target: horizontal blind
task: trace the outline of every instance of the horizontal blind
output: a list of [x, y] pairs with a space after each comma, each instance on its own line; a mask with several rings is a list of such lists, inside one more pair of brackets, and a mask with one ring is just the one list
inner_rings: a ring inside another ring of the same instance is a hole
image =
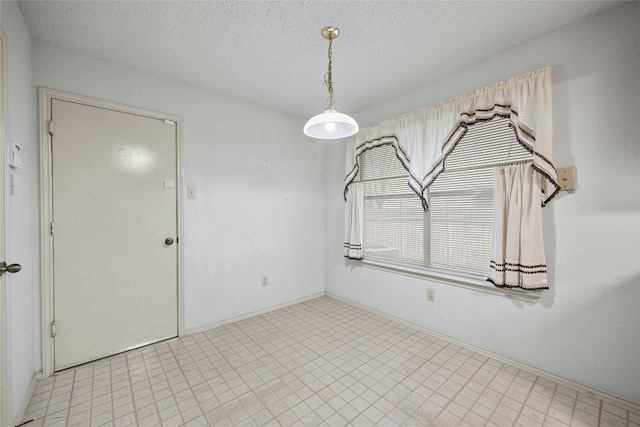
[[369, 149], [360, 155], [358, 179], [362, 181], [368, 181], [372, 180], [383, 179], [400, 176], [409, 176], [407, 171], [397, 157], [395, 149], [392, 145], [388, 144]]
[[422, 207], [420, 199], [410, 190], [407, 184], [407, 177], [382, 181], [364, 182], [364, 258], [408, 265], [423, 266], [425, 261], [424, 250], [424, 233], [425, 213]]
[[395, 148], [389, 144], [366, 150], [359, 158], [360, 167], [356, 180], [362, 182], [364, 189], [364, 259], [440, 271], [467, 277], [486, 278], [489, 270], [493, 227], [493, 196], [494, 175], [493, 168], [497, 165], [531, 160], [532, 156], [518, 141], [508, 118], [495, 118], [489, 121], [481, 122], [469, 126], [468, 130], [445, 160], [445, 169], [430, 186], [427, 192], [429, 212], [425, 213], [419, 198], [410, 188], [407, 183], [409, 175], [396, 156]]
[[493, 232], [494, 170], [495, 165], [531, 160], [532, 155], [519, 144], [507, 118], [496, 118], [492, 120], [471, 125], [445, 161], [445, 170], [434, 182], [428, 190], [430, 216], [429, 259], [428, 264], [431, 268], [455, 274], [460, 274], [484, 279], [488, 276]]
[[425, 259], [424, 248], [424, 232], [425, 214], [419, 199], [407, 184], [409, 175], [396, 156], [395, 149], [390, 145], [383, 145], [366, 151], [360, 158], [359, 180], [363, 181], [364, 193], [364, 258], [378, 261], [416, 266], [424, 266]]
[[468, 130], [445, 160], [445, 171], [450, 171], [489, 166], [502, 163], [509, 163], [532, 160], [532, 156], [518, 141], [509, 119], [497, 117], [491, 120], [477, 123], [469, 126]]
[[493, 168], [483, 168], [472, 170], [453, 172], [443, 172], [432, 185], [429, 192], [430, 228], [429, 250], [430, 256], [430, 268], [481, 277], [488, 275], [491, 249], [493, 224]]

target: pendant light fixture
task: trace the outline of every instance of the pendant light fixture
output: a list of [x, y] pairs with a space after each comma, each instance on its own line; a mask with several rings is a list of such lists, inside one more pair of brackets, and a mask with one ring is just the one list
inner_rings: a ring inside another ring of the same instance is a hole
[[329, 61], [328, 66], [328, 70], [324, 78], [324, 83], [328, 88], [329, 95], [327, 108], [324, 112], [313, 117], [305, 124], [303, 132], [310, 137], [320, 139], [335, 139], [347, 137], [357, 133], [359, 129], [358, 125], [354, 119], [346, 114], [340, 113], [334, 108], [334, 93], [332, 77], [332, 45], [333, 39], [337, 38], [339, 34], [339, 30], [337, 27], [329, 26], [322, 29], [322, 36], [329, 40], [328, 57]]

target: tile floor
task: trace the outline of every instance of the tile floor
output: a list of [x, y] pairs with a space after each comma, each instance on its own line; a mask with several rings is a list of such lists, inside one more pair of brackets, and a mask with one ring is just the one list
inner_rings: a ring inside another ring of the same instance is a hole
[[380, 316], [327, 297], [316, 299], [190, 336], [150, 346], [62, 372], [38, 382], [28, 407], [24, 426], [260, 426], [264, 425], [393, 426], [399, 425], [468, 426], [617, 426], [640, 427], [640, 413], [571, 389]]

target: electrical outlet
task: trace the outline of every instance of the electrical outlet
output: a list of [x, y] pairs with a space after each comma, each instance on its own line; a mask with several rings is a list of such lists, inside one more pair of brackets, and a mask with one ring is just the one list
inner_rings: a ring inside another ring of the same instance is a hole
[[435, 302], [435, 291], [432, 289], [427, 289], [427, 300], [431, 302]]
[[567, 167], [565, 168], [558, 168], [557, 171], [558, 182], [562, 190], [567, 190], [571, 191], [576, 189], [576, 167]]
[[268, 276], [262, 276], [262, 287], [264, 287], [268, 286]]

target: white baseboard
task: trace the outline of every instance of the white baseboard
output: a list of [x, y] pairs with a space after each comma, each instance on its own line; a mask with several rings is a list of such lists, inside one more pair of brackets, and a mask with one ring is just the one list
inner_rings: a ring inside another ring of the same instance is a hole
[[222, 321], [209, 324], [199, 327], [185, 330], [185, 335], [190, 335], [202, 332], [232, 323], [247, 319], [267, 313], [293, 305], [308, 301], [325, 295], [325, 292], [321, 292], [307, 297], [270, 307], [264, 309], [228, 319]]
[[35, 372], [34, 374], [20, 406], [16, 414], [16, 418], [14, 419], [13, 426], [21, 424], [24, 417], [26, 413], [27, 408], [34, 391], [36, 384], [38, 380], [42, 379], [42, 372]]
[[564, 386], [575, 389], [598, 398], [607, 400], [636, 413], [640, 413], [640, 404], [632, 402], [618, 396], [602, 391], [548, 372], [525, 364], [491, 352], [460, 340], [456, 339], [421, 326], [377, 310], [327, 292], [324, 293], [328, 297], [373, 313], [421, 331], [443, 340], [499, 361], [508, 364]]

